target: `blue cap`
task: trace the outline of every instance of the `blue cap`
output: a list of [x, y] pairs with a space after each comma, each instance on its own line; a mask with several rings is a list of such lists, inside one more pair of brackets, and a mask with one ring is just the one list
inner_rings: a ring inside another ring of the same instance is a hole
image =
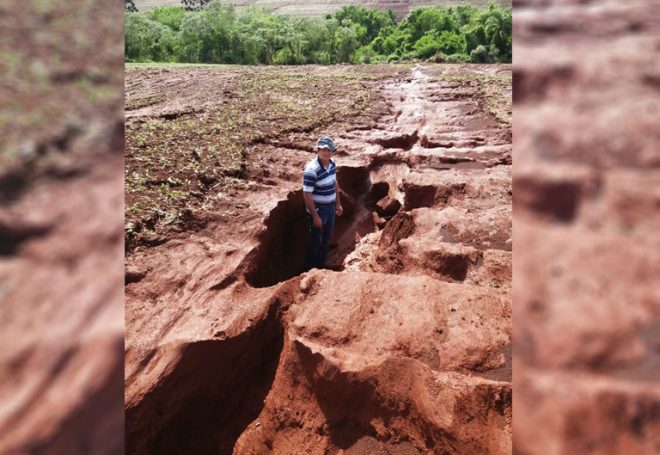
[[317, 140], [314, 150], [318, 150], [320, 148], [326, 148], [332, 152], [336, 151], [336, 147], [333, 140], [329, 137], [327, 136], [323, 136]]

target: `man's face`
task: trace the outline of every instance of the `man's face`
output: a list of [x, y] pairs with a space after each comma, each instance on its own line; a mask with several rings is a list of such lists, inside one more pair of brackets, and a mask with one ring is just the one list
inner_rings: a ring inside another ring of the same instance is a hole
[[332, 151], [331, 153], [330, 150], [324, 147], [322, 147], [318, 149], [318, 154], [321, 160], [326, 161], [330, 159], [332, 155]]

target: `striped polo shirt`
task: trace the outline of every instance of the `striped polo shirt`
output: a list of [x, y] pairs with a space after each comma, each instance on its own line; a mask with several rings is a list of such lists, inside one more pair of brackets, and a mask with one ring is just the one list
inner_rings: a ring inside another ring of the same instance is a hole
[[304, 170], [303, 183], [303, 192], [312, 192], [312, 198], [315, 204], [327, 204], [334, 203], [336, 199], [336, 165], [331, 158], [327, 169], [323, 167], [318, 156], [316, 158], [308, 162]]

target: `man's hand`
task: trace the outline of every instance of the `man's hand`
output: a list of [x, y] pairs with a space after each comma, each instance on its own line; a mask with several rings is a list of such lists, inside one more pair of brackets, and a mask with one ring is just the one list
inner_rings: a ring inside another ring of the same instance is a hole
[[313, 224], [315, 228], [320, 229], [323, 227], [323, 224], [321, 219], [319, 215], [315, 213], [314, 212], [313, 219]]
[[343, 213], [343, 207], [341, 205], [337, 205], [336, 208], [336, 214], [337, 216], [341, 216]]

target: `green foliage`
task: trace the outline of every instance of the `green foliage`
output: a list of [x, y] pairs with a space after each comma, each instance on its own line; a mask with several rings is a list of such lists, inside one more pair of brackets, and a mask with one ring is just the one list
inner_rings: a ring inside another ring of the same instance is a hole
[[485, 63], [488, 59], [488, 51], [485, 46], [480, 44], [475, 49], [470, 52], [469, 61], [473, 63]]
[[447, 31], [444, 31], [439, 34], [433, 33], [422, 36], [414, 45], [415, 55], [420, 58], [429, 58], [440, 52], [444, 54], [454, 54], [463, 51], [465, 47], [465, 41], [464, 37]]
[[276, 64], [299, 64], [370, 63], [416, 59], [430, 59], [434, 61], [511, 62], [512, 8], [504, 8], [493, 3], [484, 9], [463, 5], [446, 8], [438, 6], [414, 9], [400, 24], [396, 23], [393, 13], [373, 10], [357, 6], [344, 6], [333, 15], [314, 19], [293, 18], [274, 14], [262, 8], [249, 7], [239, 12], [233, 5], [217, 0], [191, 0], [184, 7], [163, 7], [141, 13], [126, 13], [126, 58], [130, 61], [173, 61], [193, 63]]
[[464, 63], [469, 62], [469, 56], [466, 54], [454, 54], [450, 55], [446, 55], [445, 60], [447, 63]]
[[511, 45], [512, 21], [511, 8], [507, 8], [491, 3], [485, 10], [468, 5], [460, 5], [453, 7], [430, 7], [414, 9], [397, 27], [382, 27], [378, 36], [369, 45], [373, 53], [384, 56], [389, 61], [401, 60], [410, 56], [437, 61], [439, 53], [447, 56], [446, 61], [511, 62]]
[[174, 32], [166, 26], [150, 19], [145, 14], [127, 12], [125, 20], [125, 55], [127, 60], [132, 61], [172, 61], [176, 39]]
[[236, 18], [235, 10], [232, 5], [218, 2], [212, 2], [200, 11], [186, 14], [182, 22], [179, 37], [178, 60], [193, 63], [245, 63], [236, 58], [242, 53], [242, 47], [237, 35]]
[[412, 44], [416, 42], [429, 32], [442, 32], [457, 33], [457, 24], [452, 9], [447, 9], [440, 7], [433, 7], [431, 8], [420, 8], [413, 10], [400, 26], [408, 35], [407, 41]]
[[173, 30], [178, 32], [185, 15], [185, 9], [181, 7], [158, 7], [146, 13], [148, 18], [167, 26]]
[[345, 6], [335, 13], [334, 17], [340, 24], [345, 25], [356, 24], [361, 27], [358, 36], [361, 45], [369, 44], [378, 34], [381, 29], [388, 26], [396, 26], [394, 14], [391, 10], [387, 12], [372, 10], [358, 6], [351, 5]]

